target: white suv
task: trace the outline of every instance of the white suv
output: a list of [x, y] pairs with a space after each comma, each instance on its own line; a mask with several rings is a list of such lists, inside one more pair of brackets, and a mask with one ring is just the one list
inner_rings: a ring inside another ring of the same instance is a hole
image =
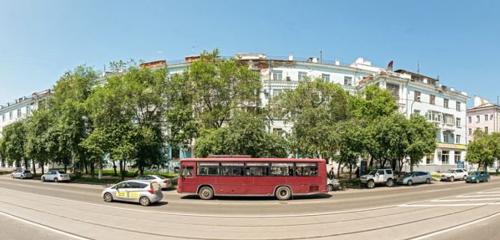
[[369, 188], [374, 188], [376, 184], [384, 184], [389, 187], [395, 186], [394, 185], [394, 178], [392, 169], [377, 169], [371, 171], [367, 174], [360, 177], [360, 178], [362, 185], [366, 185]]
[[466, 170], [461, 168], [454, 168], [456, 169], [451, 169], [446, 172], [442, 173], [441, 174], [441, 181], [448, 181], [452, 182], [455, 180], [464, 180], [466, 179], [468, 174]]
[[65, 181], [69, 181], [71, 180], [69, 174], [67, 174], [63, 171], [59, 170], [49, 170], [47, 173], [41, 176], [41, 179], [43, 182], [48, 181], [60, 182]]

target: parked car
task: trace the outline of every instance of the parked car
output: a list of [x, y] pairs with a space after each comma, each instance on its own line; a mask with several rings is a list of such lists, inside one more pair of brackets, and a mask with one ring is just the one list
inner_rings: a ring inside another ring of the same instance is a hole
[[47, 173], [41, 176], [41, 181], [45, 182], [46, 181], [51, 181], [58, 182], [69, 181], [71, 180], [70, 175], [61, 170], [49, 170]]
[[394, 185], [394, 178], [392, 169], [377, 169], [371, 171], [367, 174], [360, 177], [361, 183], [369, 188], [373, 188], [378, 184], [384, 184], [389, 187], [395, 186]]
[[446, 172], [442, 173], [441, 174], [441, 181], [448, 181], [452, 182], [456, 180], [465, 180], [468, 174], [466, 170], [461, 168], [454, 168], [456, 169], [451, 169]]
[[475, 183], [484, 182], [488, 182], [490, 178], [490, 176], [488, 172], [477, 171], [475, 172], [471, 172], [470, 175], [468, 175], [466, 179], [465, 178], [466, 183]]
[[411, 185], [419, 183], [425, 183], [430, 184], [432, 179], [430, 172], [417, 171], [415, 172], [410, 172], [405, 174], [401, 177], [398, 179], [397, 183], [399, 184], [411, 186]]
[[143, 175], [145, 176], [140, 176], [135, 179], [140, 180], [142, 180], [146, 181], [155, 182], [159, 184], [162, 190], [170, 187], [172, 186], [171, 180], [166, 178], [162, 176], [154, 175]]
[[161, 201], [163, 197], [163, 195], [159, 184], [155, 182], [144, 181], [140, 180], [129, 180], [121, 182], [103, 190], [101, 195], [105, 202], [120, 201], [133, 202], [137, 202], [143, 206], [147, 206], [153, 203]]
[[328, 178], [327, 182], [328, 186], [328, 191], [336, 191], [341, 189], [341, 186], [339, 180], [334, 178]]
[[33, 177], [32, 173], [28, 170], [25, 170], [19, 169], [11, 173], [12, 178], [27, 179], [33, 178]]

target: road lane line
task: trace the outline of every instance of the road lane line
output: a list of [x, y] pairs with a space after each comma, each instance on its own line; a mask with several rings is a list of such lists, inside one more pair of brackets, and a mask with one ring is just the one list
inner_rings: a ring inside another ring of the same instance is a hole
[[483, 201], [499, 201], [500, 199], [498, 198], [463, 198], [461, 199], [440, 199], [430, 200], [430, 202], [466, 202]]
[[13, 219], [26, 224], [40, 228], [46, 230], [69, 237], [74, 239], [81, 240], [91, 240], [91, 238], [89, 238], [75, 234], [68, 232], [52, 227], [39, 223], [31, 221], [27, 219], [4, 212], [0, 210], [0, 215]]
[[408, 239], [415, 240], [419, 240], [428, 239], [435, 236], [459, 229], [475, 224], [500, 216], [500, 211], [482, 218], [479, 218], [470, 222], [462, 224], [459, 224], [452, 227], [447, 228], [433, 232], [427, 234], [412, 238]]

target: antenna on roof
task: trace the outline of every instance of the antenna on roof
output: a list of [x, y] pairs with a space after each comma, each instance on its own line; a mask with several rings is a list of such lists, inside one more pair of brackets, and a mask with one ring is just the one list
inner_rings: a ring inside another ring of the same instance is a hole
[[320, 63], [323, 63], [323, 54], [321, 49], [320, 52]]
[[418, 60], [417, 63], [417, 73], [420, 73], [420, 65]]

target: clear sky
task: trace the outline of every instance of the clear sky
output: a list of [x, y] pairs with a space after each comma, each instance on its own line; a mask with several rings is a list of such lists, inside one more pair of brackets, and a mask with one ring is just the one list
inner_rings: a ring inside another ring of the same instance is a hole
[[61, 74], [82, 63], [100, 69], [112, 60], [153, 60], [158, 59], [177, 60], [189, 55], [216, 48], [220, 49], [222, 55], [231, 55], [241, 52], [261, 52], [271, 56], [286, 56], [290, 54], [300, 57], [318, 56], [322, 49], [324, 62], [338, 59], [344, 63], [350, 63], [357, 57], [362, 56], [380, 66], [385, 66], [389, 61], [394, 60], [394, 67], [416, 70], [418, 62], [422, 73], [434, 77], [438, 76], [443, 84], [467, 91], [470, 96], [480, 95], [495, 101], [500, 92], [500, 1], [474, 0], [467, 1], [443, 0], [438, 1], [422, 0], [336, 1], [332, 0], [318, 1], [295, 0], [209, 1], [152, 1], [52, 0], [48, 1], [0, 0], [0, 105], [30, 93], [51, 87]]

